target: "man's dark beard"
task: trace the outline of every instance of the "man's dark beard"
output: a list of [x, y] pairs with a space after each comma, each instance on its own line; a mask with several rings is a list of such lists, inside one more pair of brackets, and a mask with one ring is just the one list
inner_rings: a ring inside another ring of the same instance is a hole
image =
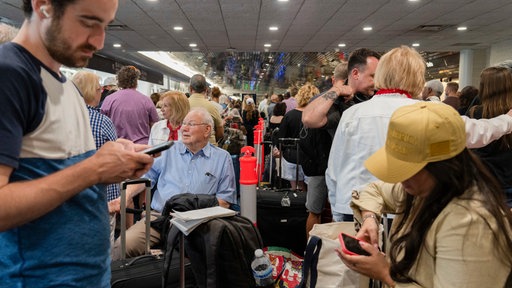
[[73, 53], [77, 51], [87, 50], [96, 51], [95, 47], [89, 44], [87, 44], [80, 46], [74, 51], [69, 43], [65, 42], [64, 38], [60, 37], [61, 31], [60, 19], [54, 18], [49, 29], [46, 33], [46, 41], [44, 44], [49, 53], [52, 58], [61, 64], [70, 67], [83, 67], [87, 66], [90, 57], [83, 56], [77, 59], [78, 56], [74, 57]]

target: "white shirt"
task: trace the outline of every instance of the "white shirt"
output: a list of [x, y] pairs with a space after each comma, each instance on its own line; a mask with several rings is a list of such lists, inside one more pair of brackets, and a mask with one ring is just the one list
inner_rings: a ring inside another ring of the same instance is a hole
[[[167, 119], [166, 119], [159, 121], [152, 126], [148, 142], [148, 145], [152, 146], [155, 145], [168, 141], [170, 130], [167, 126]], [[178, 131], [178, 140], [182, 140], [182, 133], [181, 129], [179, 130]]]
[[438, 102], [442, 101], [440, 99], [440, 97], [433, 95], [435, 96], [430, 96], [426, 98], [427, 101], [431, 101]]
[[[412, 104], [419, 100], [407, 98], [400, 94], [378, 94], [369, 100], [355, 105], [344, 111], [336, 131], [331, 149], [325, 178], [329, 193], [329, 199], [333, 213], [354, 214], [349, 206], [352, 195], [352, 191], [360, 189], [370, 182], [377, 180], [363, 165], [365, 160], [384, 145], [387, 133], [388, 124], [392, 113], [399, 107]], [[468, 148], [475, 148], [482, 147], [508, 133], [512, 132], [512, 117], [505, 115], [501, 115], [495, 118], [482, 120], [472, 119], [465, 116], [461, 116], [466, 125], [466, 143]], [[440, 101], [438, 105], [446, 105]]]
[[[268, 101], [268, 99], [264, 99], [259, 103], [258, 107], [258, 111], [260, 112], [264, 112], [267, 113]], [[272, 115], [267, 115], [267, 117], [269, 117]]]
[[392, 113], [399, 107], [415, 103], [417, 100], [410, 99], [401, 94], [379, 94], [367, 101], [352, 106], [343, 112], [340, 122], [337, 128], [331, 148], [325, 180], [329, 191], [329, 199], [333, 212], [345, 214], [353, 214], [352, 210], [349, 205], [352, 197], [352, 191], [362, 187], [376, 179], [363, 165], [365, 160], [384, 145], [387, 133], [388, 124]]

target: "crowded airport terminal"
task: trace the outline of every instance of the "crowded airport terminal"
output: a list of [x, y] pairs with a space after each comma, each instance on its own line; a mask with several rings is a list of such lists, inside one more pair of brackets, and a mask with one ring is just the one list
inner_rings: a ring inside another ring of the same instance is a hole
[[216, 288], [394, 288], [423, 287], [512, 288], [512, 28], [512, 2], [505, 0], [219, 0], [1, 0], [0, 5], [0, 140], [0, 288]]

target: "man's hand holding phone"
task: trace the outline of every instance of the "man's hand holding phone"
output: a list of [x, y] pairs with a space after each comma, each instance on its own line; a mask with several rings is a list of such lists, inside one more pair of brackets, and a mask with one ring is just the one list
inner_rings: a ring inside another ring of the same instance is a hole
[[136, 151], [138, 147], [134, 144], [123, 139], [125, 141], [110, 141], [104, 144], [92, 157], [88, 158], [87, 163], [93, 166], [90, 170], [95, 172], [89, 176], [95, 178], [96, 177], [95, 183], [102, 183], [107, 184], [114, 183], [118, 183], [127, 179], [133, 179], [138, 178], [148, 171], [153, 163], [154, 159], [148, 155], [143, 154]]

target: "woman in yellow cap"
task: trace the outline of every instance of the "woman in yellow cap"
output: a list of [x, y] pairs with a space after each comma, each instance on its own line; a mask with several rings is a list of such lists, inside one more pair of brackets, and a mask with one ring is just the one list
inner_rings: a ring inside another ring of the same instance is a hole
[[[339, 257], [350, 268], [393, 287], [512, 287], [512, 214], [505, 203], [505, 198], [497, 181], [477, 157], [465, 147], [466, 134], [463, 120], [453, 108], [442, 103], [420, 102], [415, 104], [401, 107], [395, 111], [390, 119], [385, 146], [366, 160], [365, 166], [371, 173], [384, 182], [373, 183], [353, 195], [352, 204], [354, 216], [362, 225], [356, 237], [368, 241], [359, 243], [372, 256], [351, 256], [337, 249]], [[391, 230], [387, 254], [382, 253], [375, 247], [378, 242], [378, 220], [382, 213], [392, 213], [396, 215]]]

